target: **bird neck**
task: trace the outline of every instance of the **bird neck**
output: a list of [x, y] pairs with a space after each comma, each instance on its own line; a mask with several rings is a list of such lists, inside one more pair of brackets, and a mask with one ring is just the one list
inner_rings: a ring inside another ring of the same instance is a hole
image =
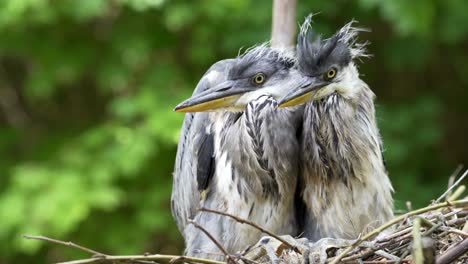
[[347, 184], [354, 180], [365, 182], [367, 177], [372, 177], [377, 174], [374, 170], [385, 171], [382, 160], [381, 151], [381, 141], [376, 122], [373, 102], [374, 94], [367, 86], [362, 86], [351, 96], [335, 93], [323, 99], [309, 103], [306, 107], [304, 121], [303, 145], [309, 149], [303, 151], [306, 160], [315, 161], [306, 163], [307, 168], [321, 181], [328, 182], [335, 180], [340, 180]]
[[[248, 104], [244, 112], [240, 113], [213, 113], [212, 115], [215, 144], [217, 165], [223, 166], [220, 162], [226, 162], [231, 169], [231, 178], [226, 180], [238, 185], [240, 181], [244, 181], [243, 188], [257, 196], [261, 192], [264, 198], [269, 197], [280, 198], [284, 193], [289, 192], [291, 188], [295, 188], [295, 177], [297, 177], [297, 158], [290, 158], [298, 155], [298, 146], [296, 138], [296, 127], [299, 120], [294, 120], [291, 109], [278, 109], [275, 100], [269, 97], [263, 96]], [[290, 146], [284, 147], [286, 141]], [[287, 160], [280, 160], [286, 156]]]

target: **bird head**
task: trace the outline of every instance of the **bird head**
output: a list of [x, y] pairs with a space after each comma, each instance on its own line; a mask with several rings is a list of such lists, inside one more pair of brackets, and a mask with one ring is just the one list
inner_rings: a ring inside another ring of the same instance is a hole
[[277, 99], [281, 98], [289, 92], [291, 87], [297, 86], [297, 82], [300, 78], [299, 72], [293, 69], [295, 62], [294, 57], [284, 50], [279, 50], [267, 47], [266, 45], [261, 45], [247, 50], [246, 53], [229, 62], [229, 69], [221, 74], [218, 72], [213, 78], [219, 79], [213, 82], [215, 85], [200, 93], [194, 95], [190, 98], [184, 101], [175, 107], [175, 112], [199, 112], [206, 111], [225, 110], [235, 112], [243, 111], [248, 103], [263, 95], [267, 95]]
[[302, 75], [302, 85], [294, 89], [279, 102], [280, 107], [292, 106], [315, 100], [321, 99], [334, 93], [338, 93], [345, 97], [352, 96], [363, 84], [354, 62], [356, 58], [370, 56], [365, 53], [365, 47], [367, 43], [361, 44], [356, 42], [358, 33], [367, 30], [353, 27], [354, 21], [347, 24], [331, 37], [327, 39], [323, 39], [319, 36], [316, 37], [311, 26], [311, 16], [309, 16], [301, 27], [300, 35], [298, 35], [297, 54], [297, 67]]

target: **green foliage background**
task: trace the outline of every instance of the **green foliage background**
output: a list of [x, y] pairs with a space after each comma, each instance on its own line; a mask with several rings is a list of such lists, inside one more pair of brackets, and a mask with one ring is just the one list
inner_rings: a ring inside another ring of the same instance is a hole
[[[104, 252], [119, 254], [136, 254], [145, 252], [180, 253], [182, 242], [171, 216], [169, 202], [178, 132], [183, 116], [172, 111], [173, 106], [189, 95], [206, 69], [217, 60], [236, 56], [240, 48], [268, 40], [271, 26], [271, 1], [235, 0], [199, 1], [159, 0], [5, 0], [0, 2], [0, 263], [43, 263], [87, 256], [75, 251], [52, 245], [22, 239], [20, 234], [40, 234], [77, 242]], [[467, 161], [468, 40], [468, 0], [403, 0], [385, 1], [371, 0], [345, 1], [299, 0], [298, 21], [311, 12], [321, 12], [314, 18], [317, 30], [328, 36], [354, 17], [371, 30], [360, 38], [371, 42], [370, 51], [375, 57], [363, 62], [360, 67], [363, 77], [377, 94], [377, 111], [386, 149], [385, 155], [396, 192], [397, 208], [403, 208], [404, 201], [411, 200], [414, 206], [422, 206], [443, 192], [449, 175], [458, 164]]]

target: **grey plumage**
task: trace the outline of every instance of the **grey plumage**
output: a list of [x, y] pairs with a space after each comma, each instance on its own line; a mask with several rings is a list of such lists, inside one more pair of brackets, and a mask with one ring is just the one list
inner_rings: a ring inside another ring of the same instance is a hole
[[[187, 220], [193, 218], [199, 205], [201, 198], [201, 192], [206, 189], [213, 173], [214, 164], [213, 153], [213, 135], [206, 130], [210, 123], [209, 114], [204, 112], [198, 113], [186, 113], [181, 130], [174, 169], [173, 188], [171, 198], [171, 208], [180, 232], [183, 233], [187, 224]], [[201, 79], [194, 90], [193, 95], [197, 95], [226, 80], [228, 71], [234, 62], [234, 59], [228, 59], [217, 62], [211, 66]]]
[[[298, 174], [299, 148], [296, 135], [302, 116], [302, 107], [278, 109], [276, 99], [288, 91], [287, 87], [296, 85], [297, 77], [291, 69], [295, 61], [282, 52], [259, 45], [242, 56], [223, 65], [222, 69], [213, 75], [216, 64], [205, 74], [197, 88], [208, 82], [207, 89], [228, 81], [229, 85], [218, 89], [217, 93], [229, 93], [232, 100], [220, 110], [208, 113], [187, 114], [183, 127], [174, 176], [173, 199], [173, 211], [185, 238], [187, 255], [221, 259], [218, 248], [202, 233], [192, 225], [187, 225], [185, 217], [192, 217], [209, 231], [230, 252], [236, 252], [256, 243], [262, 235], [259, 231], [249, 226], [238, 223], [228, 218], [205, 212], [194, 213], [194, 209], [201, 206], [227, 212], [252, 221], [275, 233], [295, 235], [299, 231], [295, 215], [294, 198]], [[259, 73], [263, 74], [266, 80], [258, 85], [251, 79]], [[187, 108], [196, 99], [190, 98], [175, 109]], [[232, 90], [242, 89], [243, 93], [232, 99]], [[202, 92], [201, 97], [207, 96], [216, 101], [219, 96], [214, 97], [207, 92]], [[211, 169], [196, 170], [200, 166], [206, 166], [211, 163]], [[206, 142], [213, 142], [212, 146], [203, 147]], [[195, 188], [196, 177], [204, 180], [198, 181]], [[205, 176], [195, 175], [201, 171]], [[198, 155], [208, 155], [201, 159]], [[202, 187], [204, 195], [199, 192]], [[193, 135], [187, 139], [185, 135]], [[193, 95], [197, 97], [197, 90]], [[214, 151], [211, 155], [208, 150]]]
[[355, 239], [363, 232], [392, 218], [393, 203], [391, 194], [393, 190], [384, 165], [381, 148], [382, 144], [375, 118], [375, 112], [373, 102], [375, 95], [360, 78], [353, 61], [360, 56], [366, 56], [362, 45], [356, 44], [356, 37], [360, 30], [352, 27], [352, 23], [348, 24], [332, 37], [324, 40], [312, 34], [309, 17], [303, 26], [298, 38], [297, 53], [298, 67], [308, 85], [294, 90], [281, 101], [282, 106], [293, 105], [301, 102], [307, 102], [304, 112], [303, 131], [301, 141], [301, 156], [303, 167], [302, 175], [303, 185], [302, 195], [307, 208], [307, 212], [305, 236], [314, 241], [324, 237]]

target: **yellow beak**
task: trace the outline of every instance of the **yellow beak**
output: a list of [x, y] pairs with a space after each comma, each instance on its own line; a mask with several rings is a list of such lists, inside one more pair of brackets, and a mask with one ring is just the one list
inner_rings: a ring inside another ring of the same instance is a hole
[[313, 95], [313, 92], [315, 91], [311, 91], [299, 96], [294, 98], [290, 100], [279, 104], [279, 108], [289, 107], [299, 105], [310, 101]]
[[185, 106], [177, 107], [175, 109], [176, 112], [184, 113], [191, 112], [201, 112], [214, 110], [231, 106], [239, 97], [238, 95], [231, 95], [233, 96], [229, 96], [216, 99], [210, 101], [202, 102], [197, 104]]

